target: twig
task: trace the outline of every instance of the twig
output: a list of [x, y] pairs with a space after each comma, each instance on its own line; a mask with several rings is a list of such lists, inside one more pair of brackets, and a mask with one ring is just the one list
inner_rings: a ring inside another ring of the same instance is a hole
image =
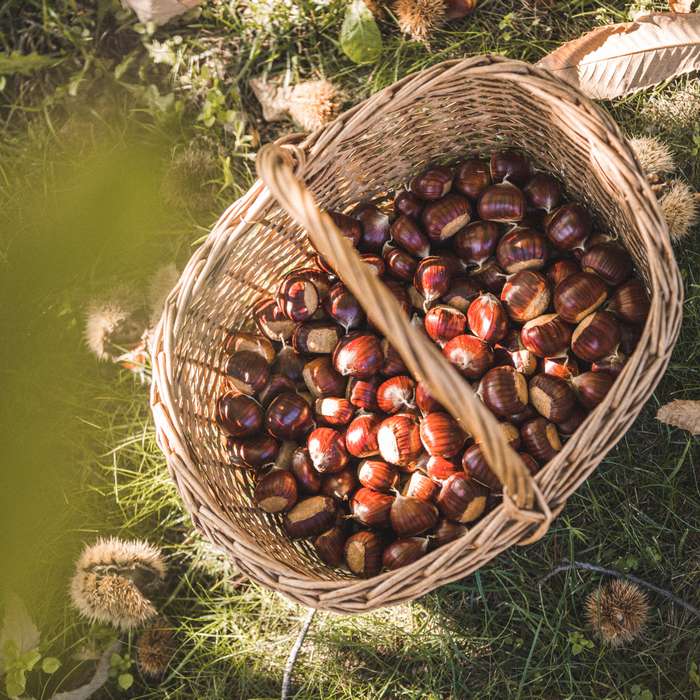
[[566, 570], [581, 569], [592, 571], [607, 575], [625, 579], [655, 592], [700, 618], [700, 610], [667, 590], [659, 587], [634, 575], [621, 572], [585, 562], [575, 561], [566, 561], [555, 567], [538, 581], [539, 588], [550, 578], [556, 574]]
[[293, 670], [300, 650], [303, 644], [316, 612], [316, 609], [311, 608], [308, 612], [298, 636], [292, 648], [288, 657], [283, 676], [281, 694], [281, 700], [288, 700], [291, 696], [291, 683]]

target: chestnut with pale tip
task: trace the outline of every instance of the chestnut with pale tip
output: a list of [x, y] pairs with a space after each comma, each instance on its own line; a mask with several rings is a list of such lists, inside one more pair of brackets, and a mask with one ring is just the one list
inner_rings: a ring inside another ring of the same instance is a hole
[[560, 207], [547, 216], [545, 220], [545, 232], [550, 241], [558, 248], [564, 250], [571, 250], [582, 247], [592, 230], [592, 222], [589, 212], [581, 205], [574, 203], [569, 203]]
[[578, 358], [587, 362], [594, 362], [612, 354], [620, 344], [620, 329], [615, 317], [607, 311], [596, 311], [583, 319], [573, 331], [571, 342], [571, 349]]
[[561, 281], [582, 270], [576, 261], [568, 258], [565, 258], [554, 261], [548, 268], [546, 272], [548, 281], [552, 284], [552, 288], [556, 288]]
[[463, 474], [458, 473], [451, 476], [443, 482], [441, 489], [437, 497], [437, 507], [444, 517], [462, 524], [474, 521], [485, 513], [488, 489], [481, 484]]
[[572, 328], [559, 314], [544, 314], [526, 323], [521, 330], [520, 338], [524, 347], [539, 357], [555, 357], [565, 354], [569, 347], [572, 334]]
[[264, 466], [274, 463], [279, 451], [279, 443], [272, 436], [266, 435], [259, 435], [244, 439], [236, 439], [229, 436], [226, 442], [227, 448], [234, 463], [238, 464], [242, 463], [254, 469], [258, 469]]
[[357, 408], [368, 411], [374, 411], [378, 409], [376, 399], [377, 389], [381, 382], [381, 378], [375, 376], [367, 379], [363, 379], [352, 377], [347, 382], [346, 398]]
[[501, 235], [501, 231], [496, 223], [488, 221], [475, 221], [462, 228], [455, 236], [453, 245], [455, 253], [468, 264], [480, 265], [493, 255]]
[[267, 432], [274, 437], [283, 440], [298, 440], [308, 432], [313, 426], [313, 417], [311, 408], [307, 401], [297, 393], [285, 392], [274, 398], [266, 410], [265, 419], [265, 425]]
[[387, 214], [371, 203], [363, 203], [354, 211], [354, 216], [361, 224], [362, 232], [359, 245], [359, 249], [365, 252], [378, 253], [389, 238], [390, 220]]
[[562, 189], [558, 180], [552, 176], [545, 173], [536, 173], [527, 183], [523, 189], [529, 205], [534, 208], [543, 210], [548, 213], [558, 206], [562, 197]]
[[528, 421], [521, 428], [522, 441], [526, 451], [539, 462], [546, 463], [555, 456], [561, 449], [561, 441], [556, 426], [542, 417]]
[[479, 218], [486, 221], [492, 221], [502, 223], [516, 223], [523, 220], [526, 210], [526, 203], [525, 196], [519, 188], [508, 182], [503, 182], [491, 186], [482, 192], [477, 203], [477, 210]]
[[378, 431], [383, 419], [381, 415], [370, 413], [365, 413], [355, 417], [347, 427], [345, 435], [345, 442], [347, 451], [354, 457], [364, 458], [379, 454], [378, 437]]
[[415, 416], [405, 413], [398, 413], [383, 420], [377, 433], [377, 437], [379, 452], [383, 460], [391, 464], [403, 467], [407, 467], [420, 456], [422, 449], [419, 426]]
[[302, 372], [302, 376], [305, 384], [310, 393], [315, 397], [319, 397], [328, 395], [335, 396], [343, 395], [345, 392], [347, 380], [338, 373], [333, 366], [332, 359], [328, 356], [323, 356], [312, 359], [305, 364]]
[[323, 477], [321, 488], [321, 494], [335, 498], [341, 501], [347, 501], [358, 485], [357, 477], [354, 468], [348, 467], [337, 473], [331, 473]]
[[467, 317], [463, 313], [452, 307], [447, 305], [438, 305], [433, 307], [425, 314], [424, 321], [424, 326], [426, 331], [432, 340], [442, 347], [453, 338], [464, 333], [467, 323]]
[[263, 421], [263, 415], [261, 407], [256, 401], [247, 395], [229, 392], [219, 397], [216, 408], [216, 423], [226, 432], [235, 438], [249, 437], [260, 431]]
[[241, 351], [250, 351], [258, 354], [265, 359], [268, 364], [272, 365], [275, 361], [277, 354], [271, 341], [265, 336], [243, 331], [239, 331], [231, 335], [227, 336], [224, 346], [227, 353], [231, 354]]
[[334, 211], [327, 212], [344, 237], [350, 240], [354, 247], [358, 246], [361, 240], [362, 234], [362, 226], [358, 220], [340, 212]]
[[397, 214], [407, 216], [417, 220], [420, 217], [424, 204], [415, 194], [406, 190], [399, 193], [394, 200], [394, 208]]
[[431, 241], [440, 242], [452, 237], [463, 227], [469, 223], [472, 211], [469, 200], [458, 194], [451, 193], [438, 200], [427, 204], [421, 215], [421, 222], [426, 233]]
[[393, 494], [384, 493], [365, 487], [361, 487], [353, 495], [350, 506], [353, 518], [360, 523], [369, 527], [388, 527], [390, 524], [390, 511], [395, 498]]
[[321, 473], [335, 473], [341, 471], [348, 462], [349, 458], [343, 434], [336, 429], [325, 427], [320, 427], [313, 430], [307, 438], [307, 447], [310, 459], [315, 469]]
[[430, 536], [433, 545], [438, 548], [456, 540], [466, 535], [468, 530], [465, 526], [442, 517], [439, 521], [433, 532]]
[[405, 537], [396, 540], [388, 545], [384, 550], [382, 559], [383, 567], [390, 571], [395, 570], [413, 563], [419, 559], [428, 551], [429, 539], [425, 537]]
[[566, 321], [573, 323], [577, 323], [594, 311], [604, 303], [608, 295], [608, 288], [604, 281], [595, 274], [586, 272], [578, 272], [568, 277], [555, 288], [553, 299], [556, 312]]
[[245, 350], [233, 353], [226, 362], [226, 373], [231, 384], [241, 393], [248, 395], [256, 394], [268, 383], [270, 375], [270, 368], [267, 362], [262, 356], [255, 352]]
[[295, 323], [287, 317], [274, 299], [262, 300], [254, 305], [252, 311], [255, 322], [258, 328], [263, 335], [271, 341], [282, 342], [288, 341], [292, 336], [295, 329]]
[[327, 314], [347, 332], [361, 326], [364, 322], [366, 317], [364, 311], [355, 297], [341, 282], [330, 288], [327, 298], [324, 303], [324, 308]]
[[449, 477], [456, 473], [460, 472], [459, 461], [455, 458], [449, 458], [435, 455], [430, 456], [425, 466], [425, 474], [434, 482], [441, 483]]
[[318, 420], [331, 426], [338, 426], [345, 425], [351, 421], [355, 413], [355, 409], [347, 399], [339, 397], [318, 397], [314, 404], [314, 412]]
[[473, 334], [485, 342], [494, 343], [505, 337], [509, 327], [507, 314], [499, 299], [490, 293], [483, 293], [472, 301], [467, 312], [467, 319], [469, 327]]
[[490, 168], [492, 179], [496, 182], [504, 180], [520, 185], [525, 185], [529, 180], [531, 176], [531, 168], [530, 163], [526, 155], [515, 149], [509, 148], [492, 153], [490, 160]]
[[464, 453], [462, 457], [462, 467], [465, 474], [470, 478], [481, 484], [494, 493], [500, 493], [502, 490], [502, 484], [490, 467], [482, 450], [480, 444], [476, 444], [469, 447]]
[[411, 377], [404, 375], [392, 377], [382, 383], [377, 390], [377, 402], [379, 409], [385, 413], [392, 414], [405, 410], [415, 408], [415, 382]]
[[417, 268], [413, 279], [413, 283], [417, 291], [425, 300], [429, 304], [438, 299], [449, 290], [453, 274], [450, 263], [442, 257], [436, 256], [431, 256], [423, 259]]
[[289, 319], [296, 322], [301, 322], [311, 319], [319, 306], [319, 294], [312, 282], [291, 272], [282, 282], [277, 294], [277, 301], [278, 305]]
[[390, 519], [391, 527], [398, 536], [412, 536], [422, 534], [433, 528], [439, 517], [438, 509], [431, 503], [416, 497], [406, 496], [397, 493], [391, 506], [390, 513]]
[[501, 300], [511, 318], [517, 322], [524, 323], [545, 313], [551, 300], [551, 291], [545, 275], [533, 270], [521, 270], [507, 280], [501, 293]]
[[424, 501], [433, 502], [439, 488], [438, 484], [431, 478], [420, 471], [414, 471], [406, 484], [404, 490], [403, 495], [409, 497], [417, 498]]
[[402, 249], [393, 247], [386, 245], [382, 254], [388, 273], [399, 280], [404, 281], [409, 281], [413, 278], [418, 266], [418, 261], [408, 253]]
[[506, 233], [499, 241], [496, 250], [496, 258], [501, 268], [510, 275], [525, 270], [538, 270], [543, 268], [549, 258], [549, 247], [544, 236], [528, 227], [517, 227]]
[[452, 188], [453, 174], [451, 170], [445, 166], [438, 165], [434, 165], [425, 169], [411, 180], [410, 185], [410, 189], [419, 199], [432, 201], [438, 200], [448, 194]]
[[306, 448], [298, 447], [293, 452], [289, 469], [297, 481], [298, 490], [305, 495], [313, 495], [318, 493], [321, 489], [321, 475], [315, 469], [312, 463]]
[[599, 405], [604, 399], [614, 384], [615, 377], [611, 374], [607, 372], [599, 372], [587, 371], [573, 378], [571, 382], [580, 402], [588, 409], [592, 409]]
[[286, 514], [283, 521], [283, 526], [288, 536], [293, 539], [297, 539], [317, 536], [328, 530], [335, 523], [337, 512], [337, 506], [333, 498], [327, 496], [317, 495], [299, 501]]
[[633, 324], [643, 324], [646, 320], [650, 307], [649, 299], [643, 284], [640, 279], [634, 278], [618, 287], [613, 293], [608, 304], [607, 309], [625, 322]]
[[334, 368], [343, 376], [351, 376], [366, 379], [377, 373], [383, 364], [384, 358], [380, 339], [374, 334], [362, 332], [354, 332], [347, 335], [338, 342], [332, 356]]
[[331, 567], [338, 567], [342, 565], [344, 558], [344, 549], [347, 536], [346, 527], [339, 523], [317, 536], [313, 542], [314, 548], [322, 562]]
[[459, 371], [462, 375], [470, 379], [479, 379], [494, 363], [494, 354], [489, 344], [473, 335], [462, 334], [448, 341], [443, 348], [443, 354]]
[[254, 500], [261, 509], [268, 513], [278, 513], [290, 510], [297, 501], [297, 485], [296, 480], [290, 472], [282, 469], [273, 469], [259, 479], [254, 491]]
[[365, 487], [378, 491], [388, 492], [397, 487], [399, 480], [399, 473], [397, 468], [381, 460], [375, 459], [364, 459], [359, 464], [357, 473], [360, 484]]
[[480, 383], [479, 392], [483, 401], [490, 410], [497, 415], [506, 418], [519, 413], [525, 409], [528, 403], [528, 390], [527, 381], [524, 376], [513, 368], [508, 366], [500, 366], [491, 369], [484, 375]]
[[391, 225], [390, 232], [392, 240], [402, 249], [415, 258], [424, 258], [428, 256], [430, 252], [430, 241], [414, 219], [408, 216], [400, 215]]
[[443, 303], [453, 307], [465, 314], [472, 300], [479, 294], [479, 290], [476, 285], [465, 276], [460, 276], [451, 280], [448, 290], [442, 296]]
[[352, 535], [345, 541], [344, 556], [348, 569], [357, 576], [367, 578], [377, 575], [381, 571], [384, 546], [382, 538], [374, 532], [363, 530]]
[[529, 396], [530, 402], [537, 412], [548, 420], [558, 424], [567, 420], [573, 411], [576, 404], [576, 398], [570, 386], [563, 380], [543, 373], [533, 376], [529, 383]]
[[297, 324], [291, 338], [292, 346], [297, 353], [307, 354], [331, 354], [342, 337], [342, 330], [337, 324], [333, 323], [314, 321]]
[[434, 412], [426, 415], [421, 419], [419, 424], [420, 438], [425, 449], [431, 456], [452, 457], [459, 452], [464, 444], [466, 436], [457, 423], [449, 414], [442, 412]]
[[611, 243], [600, 243], [587, 249], [580, 261], [583, 271], [597, 274], [609, 285], [615, 287], [623, 283], [633, 273], [633, 263], [631, 257], [621, 246]]
[[457, 166], [453, 183], [453, 189], [475, 201], [484, 190], [492, 184], [490, 169], [488, 163], [476, 158], [470, 158]]

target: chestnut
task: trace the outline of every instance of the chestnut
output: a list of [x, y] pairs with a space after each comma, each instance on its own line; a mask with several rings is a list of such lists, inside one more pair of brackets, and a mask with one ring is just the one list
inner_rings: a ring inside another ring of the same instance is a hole
[[523, 444], [528, 453], [538, 461], [542, 463], [546, 463], [556, 455], [561, 449], [561, 443], [557, 429], [555, 425], [544, 418], [540, 417], [529, 421], [524, 424], [521, 429], [521, 433]]
[[437, 456], [449, 458], [454, 456], [461, 450], [466, 438], [464, 433], [457, 423], [449, 414], [442, 412], [435, 412], [428, 414], [421, 419], [419, 424], [420, 438], [425, 449], [431, 456]]
[[272, 437], [268, 435], [260, 435], [241, 440], [236, 440], [230, 437], [227, 440], [227, 447], [234, 462], [240, 462], [252, 468], [257, 469], [267, 465], [273, 464], [279, 452], [279, 443]]
[[292, 273], [283, 280], [277, 293], [277, 301], [278, 305], [289, 319], [296, 322], [301, 322], [311, 319], [319, 306], [319, 294], [313, 283], [303, 277]]
[[446, 259], [436, 256], [425, 257], [418, 266], [414, 275], [413, 282], [416, 289], [425, 299], [428, 304], [438, 299], [449, 290], [453, 273], [450, 264]]
[[255, 322], [261, 333], [267, 338], [272, 341], [284, 342], [290, 339], [295, 328], [295, 323], [287, 317], [274, 299], [264, 299], [254, 305], [252, 311]]
[[486, 342], [474, 336], [463, 334], [453, 338], [446, 343], [443, 348], [443, 355], [466, 377], [470, 379], [479, 379], [494, 363], [494, 353]]
[[517, 426], [520, 426], [526, 422], [533, 419], [537, 417], [538, 415], [534, 408], [529, 403], [523, 410], [517, 413], [507, 416], [507, 421]]
[[621, 246], [610, 243], [601, 243], [590, 247], [580, 260], [582, 271], [595, 273], [609, 285], [614, 287], [620, 285], [632, 274], [633, 268], [632, 260], [629, 255]]
[[508, 223], [515, 223], [520, 221], [524, 218], [526, 209], [526, 201], [523, 192], [516, 186], [508, 182], [503, 182], [491, 186], [482, 192], [477, 203], [478, 218], [488, 221]]
[[312, 410], [306, 400], [297, 393], [285, 392], [274, 398], [266, 410], [265, 419], [265, 425], [268, 433], [276, 438], [284, 440], [297, 440], [307, 433], [313, 426]]
[[346, 396], [354, 407], [369, 411], [374, 411], [378, 409], [376, 398], [377, 390], [381, 382], [380, 378], [375, 376], [365, 380], [355, 377], [351, 377], [348, 381], [347, 385]]
[[492, 184], [490, 169], [488, 163], [476, 158], [470, 158], [457, 166], [452, 189], [474, 200], [476, 200], [485, 189]]
[[362, 226], [358, 220], [340, 212], [334, 211], [327, 211], [329, 215], [344, 237], [350, 240], [355, 248], [358, 246], [361, 240], [362, 234]]
[[307, 448], [297, 447], [292, 454], [290, 466], [290, 471], [296, 479], [299, 491], [307, 495], [311, 495], [319, 493], [321, 486], [321, 476], [315, 469], [312, 463]]
[[355, 409], [347, 399], [338, 397], [318, 397], [314, 404], [314, 411], [317, 418], [322, 422], [331, 426], [338, 426], [347, 424], [351, 421], [355, 413]]
[[292, 274], [297, 277], [308, 281], [313, 284], [317, 292], [319, 300], [319, 305], [323, 303], [327, 297], [330, 289], [333, 285], [333, 279], [330, 273], [312, 267], [295, 270]]
[[579, 374], [580, 370], [577, 361], [569, 352], [559, 357], [544, 357], [542, 367], [544, 373], [568, 382], [573, 377]]
[[584, 421], [588, 413], [581, 405], [577, 403], [568, 419], [557, 424], [558, 432], [563, 436], [572, 436]]
[[523, 346], [539, 357], [554, 357], [564, 354], [568, 348], [572, 334], [572, 328], [557, 314], [545, 314], [529, 321], [522, 327], [520, 336]]
[[637, 278], [633, 278], [620, 286], [613, 292], [608, 305], [608, 310], [624, 321], [633, 324], [644, 324], [650, 308], [650, 304], [648, 296], [641, 281]]
[[415, 194], [409, 191], [401, 191], [396, 197], [394, 201], [394, 208], [397, 214], [407, 216], [415, 219], [419, 218], [423, 208], [424, 202], [418, 199]]
[[369, 413], [356, 416], [349, 425], [346, 431], [345, 438], [346, 449], [352, 456], [361, 458], [373, 456], [379, 453], [378, 436], [378, 431], [383, 419], [380, 415]]
[[508, 320], [506, 312], [499, 300], [491, 292], [480, 295], [471, 302], [467, 314], [469, 327], [473, 334], [485, 342], [493, 343], [504, 338], [508, 331]]
[[293, 392], [297, 389], [295, 382], [286, 376], [281, 374], [272, 374], [268, 382], [258, 394], [258, 399], [263, 406], [267, 407], [272, 400], [281, 393], [289, 392]]
[[390, 511], [396, 496], [380, 492], [364, 487], [360, 487], [354, 494], [351, 501], [351, 509], [353, 518], [362, 524], [371, 527], [388, 527], [390, 524]]
[[489, 221], [474, 221], [463, 228], [454, 236], [454, 251], [465, 263], [480, 265], [493, 255], [501, 235], [501, 231], [496, 223]]
[[573, 391], [565, 381], [556, 377], [543, 373], [534, 376], [530, 381], [528, 386], [530, 402], [540, 415], [548, 420], [558, 424], [568, 419], [573, 411], [576, 404], [576, 399]]
[[313, 430], [307, 438], [307, 449], [314, 468], [321, 473], [335, 473], [341, 471], [348, 462], [349, 458], [343, 434], [335, 429], [327, 427], [320, 427]]
[[570, 276], [581, 271], [580, 267], [575, 260], [565, 258], [554, 261], [547, 270], [547, 278], [552, 285], [553, 288], [557, 288], [558, 284]]
[[274, 466], [279, 469], [290, 470], [293, 456], [298, 446], [297, 442], [293, 441], [283, 441], [280, 446], [277, 456], [275, 459]]
[[399, 413], [383, 420], [377, 433], [378, 448], [382, 459], [391, 464], [407, 467], [420, 455], [422, 446], [420, 436], [419, 426], [414, 416], [404, 413]]
[[347, 335], [338, 342], [332, 356], [334, 368], [343, 376], [351, 376], [366, 379], [377, 373], [383, 364], [384, 356], [380, 339], [371, 333], [359, 332], [354, 332]]
[[404, 492], [404, 496], [412, 497], [431, 502], [434, 498], [439, 488], [433, 479], [419, 471], [415, 471], [411, 475], [406, 485]]
[[398, 492], [390, 508], [390, 517], [391, 527], [398, 536], [412, 536], [422, 534], [434, 527], [438, 519], [439, 515], [437, 508], [430, 502], [414, 497], [402, 495]]
[[582, 248], [592, 229], [592, 223], [590, 215], [584, 207], [575, 203], [569, 203], [560, 207], [547, 216], [545, 220], [545, 232], [550, 241], [558, 248], [564, 250], [572, 250], [576, 248]]
[[300, 382], [303, 378], [303, 369], [307, 359], [297, 352], [289, 345], [285, 345], [280, 350], [273, 365], [273, 372], [286, 376], [294, 382]]
[[460, 195], [451, 193], [436, 201], [428, 203], [423, 210], [421, 217], [421, 222], [430, 240], [440, 242], [453, 236], [470, 221], [472, 212], [469, 200]]
[[599, 276], [586, 272], [578, 272], [566, 278], [555, 288], [553, 300], [556, 312], [566, 321], [573, 323], [577, 323], [601, 306], [608, 296], [607, 286]]
[[266, 360], [258, 353], [246, 350], [242, 350], [231, 355], [226, 363], [226, 372], [231, 383], [237, 391], [249, 395], [257, 393], [267, 384], [270, 374], [270, 369]]
[[304, 365], [302, 375], [305, 384], [312, 396], [317, 397], [328, 395], [334, 395], [336, 396], [344, 394], [347, 381], [334, 369], [331, 358], [327, 356], [322, 356], [311, 360]]
[[516, 227], [504, 235], [498, 243], [496, 250], [496, 259], [503, 270], [510, 274], [529, 269], [537, 270], [543, 268], [549, 257], [549, 248], [545, 238], [539, 233], [529, 228], [523, 227]]
[[281, 469], [272, 469], [257, 482], [254, 492], [254, 499], [259, 507], [267, 513], [278, 513], [287, 511], [293, 507], [297, 500], [297, 482], [293, 475], [288, 471]]
[[248, 332], [240, 331], [228, 336], [225, 342], [225, 349], [229, 354], [245, 350], [253, 352], [258, 354], [265, 359], [267, 363], [271, 365], [274, 363], [277, 356], [275, 349], [270, 340], [264, 336]]
[[466, 314], [470, 303], [479, 294], [479, 290], [475, 284], [466, 277], [457, 277], [452, 280], [448, 289], [442, 296], [442, 302]]
[[388, 273], [399, 280], [408, 281], [412, 279], [418, 266], [417, 260], [401, 248], [396, 248], [386, 245], [382, 254]]
[[341, 338], [342, 334], [339, 326], [333, 323], [321, 322], [313, 322], [299, 323], [295, 328], [291, 340], [293, 349], [300, 353], [319, 354], [330, 354], [334, 349]]
[[537, 356], [523, 345], [520, 335], [517, 329], [511, 329], [504, 339], [494, 346], [494, 356], [495, 360], [494, 364], [498, 365], [503, 364], [509, 365], [528, 377], [536, 372], [538, 363]]
[[366, 459], [359, 463], [358, 472], [358, 480], [362, 486], [378, 491], [390, 491], [397, 486], [399, 479], [399, 474], [397, 468], [381, 460], [371, 459]]
[[347, 332], [360, 326], [365, 322], [365, 313], [357, 300], [347, 288], [342, 283], [338, 283], [329, 290], [328, 296], [324, 304], [324, 308], [327, 314]]
[[312, 537], [322, 534], [332, 527], [336, 519], [337, 510], [335, 500], [327, 496], [315, 495], [297, 502], [295, 506], [286, 514], [283, 523], [284, 528], [288, 536], [293, 539]]
[[464, 453], [462, 457], [462, 468], [467, 477], [481, 484], [494, 493], [501, 493], [502, 489], [502, 485], [498, 478], [491, 469], [479, 444], [476, 444], [469, 447]]
[[614, 376], [607, 372], [599, 372], [587, 371], [575, 377], [571, 380], [572, 385], [577, 394], [579, 400], [587, 409], [592, 409], [602, 402], [612, 386], [615, 380]]
[[506, 281], [506, 275], [497, 263], [495, 259], [491, 258], [469, 274], [470, 279], [481, 289], [485, 289], [493, 294], [499, 295]]
[[361, 236], [359, 244], [359, 249], [365, 252], [378, 253], [389, 238], [390, 221], [389, 216], [374, 205], [370, 203], [364, 203], [357, 208], [354, 213], [355, 218], [360, 222], [362, 230]]
[[425, 473], [429, 479], [437, 483], [441, 483], [452, 475], [460, 472], [460, 467], [457, 458], [450, 458], [434, 455], [429, 458], [425, 466]]
[[641, 327], [622, 322], [619, 324], [621, 337], [620, 348], [625, 355], [629, 356], [634, 352], [641, 337], [642, 331]]
[[336, 473], [331, 473], [323, 477], [321, 488], [321, 494], [332, 497], [342, 501], [347, 501], [354, 490], [357, 488], [358, 484], [354, 468], [347, 467], [341, 471]]
[[528, 453], [524, 452], [519, 452], [518, 454], [525, 466], [533, 477], [535, 475], [540, 471], [541, 467], [540, 465], [534, 457]]
[[424, 258], [428, 256], [430, 252], [430, 241], [413, 218], [407, 216], [401, 215], [392, 223], [390, 231], [392, 240], [401, 248], [413, 257]]
[[413, 563], [419, 559], [427, 552], [429, 542], [428, 538], [414, 537], [407, 537], [398, 539], [388, 545], [384, 550], [382, 560], [383, 567], [389, 570], [395, 570]]
[[333, 567], [340, 567], [344, 558], [344, 549], [347, 536], [346, 529], [339, 523], [317, 536], [313, 542], [314, 547], [321, 561], [327, 565]]
[[528, 401], [528, 389], [527, 382], [524, 376], [513, 368], [508, 366], [501, 366], [490, 369], [483, 377], [480, 383], [479, 392], [486, 406], [495, 414], [506, 418], [519, 413], [526, 408]]
[[426, 314], [424, 318], [424, 326], [426, 331], [432, 340], [442, 347], [453, 338], [464, 333], [467, 322], [467, 317], [463, 313], [452, 307], [447, 305], [438, 305], [431, 308]]
[[467, 534], [468, 530], [464, 525], [453, 522], [445, 518], [440, 518], [436, 527], [431, 536], [432, 541], [436, 547], [440, 547], [450, 542], [454, 541]]
[[380, 536], [373, 532], [364, 530], [351, 535], [346, 541], [344, 552], [345, 561], [350, 571], [355, 575], [366, 578], [377, 575], [381, 570], [384, 545]]
[[483, 485], [463, 474], [454, 474], [444, 481], [437, 498], [437, 507], [444, 517], [460, 523], [468, 523], [480, 517], [485, 512], [488, 491]]
[[433, 201], [441, 198], [448, 194], [452, 186], [453, 174], [449, 168], [439, 165], [432, 165], [424, 170], [412, 179], [410, 183], [410, 190], [420, 199]]
[[529, 205], [535, 209], [541, 209], [548, 213], [558, 206], [562, 197], [562, 193], [561, 186], [558, 180], [552, 176], [544, 173], [536, 173], [528, 182], [523, 189]]
[[401, 357], [394, 347], [389, 342], [385, 337], [381, 342], [384, 361], [380, 371], [382, 375], [390, 377], [405, 374], [409, 371], [407, 368]]
[[441, 404], [437, 401], [430, 391], [429, 387], [423, 382], [418, 382], [416, 386], [416, 391], [415, 395], [416, 405], [420, 411], [424, 414], [436, 411], [445, 411]]
[[490, 164], [490, 170], [493, 181], [498, 182], [504, 180], [523, 186], [531, 178], [531, 167], [528, 158], [521, 152], [515, 149], [510, 148], [495, 152], [491, 155]]
[[516, 273], [506, 281], [500, 297], [510, 317], [520, 323], [524, 323], [541, 315], [547, 310], [551, 299], [551, 293], [548, 282], [544, 275], [537, 271], [526, 269]]
[[253, 399], [246, 395], [239, 395], [229, 392], [219, 397], [216, 407], [216, 423], [230, 435], [237, 438], [248, 437], [260, 431], [262, 427], [263, 415], [260, 405]]
[[401, 410], [411, 409], [415, 407], [415, 382], [411, 377], [404, 375], [392, 377], [382, 383], [377, 390], [377, 402], [379, 409], [385, 413], [392, 414], [396, 413]]
[[360, 257], [361, 261], [371, 269], [375, 273], [377, 277], [382, 277], [386, 271], [386, 266], [384, 260], [379, 255], [373, 254], [361, 254]]
[[607, 311], [596, 311], [583, 319], [574, 330], [572, 335], [571, 346], [573, 353], [582, 360], [589, 362], [600, 360], [614, 352], [620, 343], [620, 329], [615, 317]]
[[626, 355], [618, 350], [592, 363], [591, 367], [591, 371], [596, 372], [607, 372], [616, 377], [620, 374], [628, 359]]

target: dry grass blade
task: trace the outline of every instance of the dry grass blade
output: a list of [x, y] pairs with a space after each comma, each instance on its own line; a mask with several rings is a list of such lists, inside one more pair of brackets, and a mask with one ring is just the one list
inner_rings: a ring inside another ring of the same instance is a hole
[[549, 70], [562, 79], [579, 88], [592, 98], [609, 99], [628, 94], [700, 68], [700, 14], [686, 14], [663, 13], [649, 15], [632, 22], [599, 27], [577, 39], [565, 44], [539, 61], [538, 66]]

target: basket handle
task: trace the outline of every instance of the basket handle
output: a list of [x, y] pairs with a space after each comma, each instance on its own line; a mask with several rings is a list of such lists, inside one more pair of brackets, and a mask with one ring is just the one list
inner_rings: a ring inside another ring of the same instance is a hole
[[532, 509], [535, 498], [544, 509], [546, 525], [548, 509], [531, 476], [518, 455], [505, 441], [495, 418], [476, 396], [469, 385], [426, 337], [416, 331], [404, 314], [394, 296], [369, 267], [363, 263], [349, 240], [341, 234], [328, 214], [319, 210], [311, 193], [302, 181], [295, 176], [289, 151], [273, 143], [262, 147], [258, 153], [256, 163], [258, 175], [281, 206], [297, 224], [304, 228], [315, 249], [338, 271], [343, 282], [362, 304], [373, 323], [395, 348], [415, 378], [426, 383], [435, 397], [480, 444], [491, 468], [504, 486], [504, 502], [516, 506], [510, 510], [516, 519], [520, 514], [528, 521], [541, 520], [541, 514], [525, 513], [521, 509]]

